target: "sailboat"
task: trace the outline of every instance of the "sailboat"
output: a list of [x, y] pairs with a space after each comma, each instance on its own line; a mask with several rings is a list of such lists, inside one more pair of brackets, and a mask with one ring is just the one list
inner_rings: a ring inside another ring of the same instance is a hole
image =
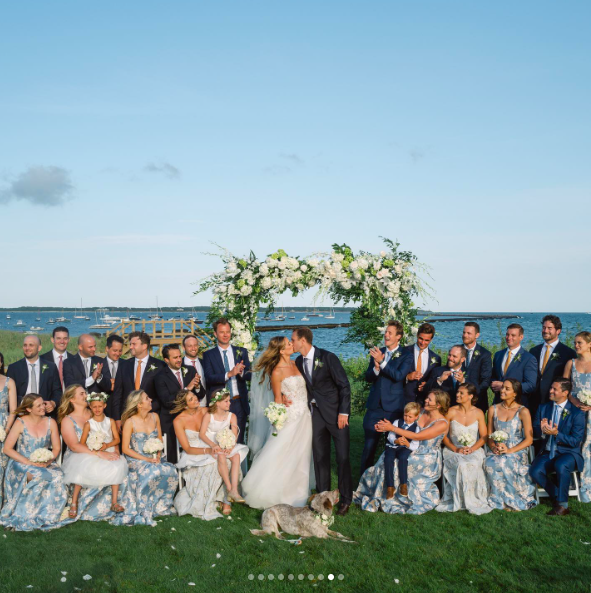
[[74, 317], [74, 319], [85, 319], [86, 317], [86, 316], [82, 314], [82, 298], [79, 300], [81, 301], [79, 314], [75, 314]]
[[64, 314], [64, 309], [62, 309], [62, 316], [56, 318], [56, 322], [63, 323], [67, 323], [71, 322], [71, 320], [66, 318]]
[[155, 320], [159, 320], [163, 319], [161, 313], [159, 309], [158, 298], [157, 296], [156, 298], [156, 312], [157, 313], [148, 315], [148, 318], [151, 319]]
[[280, 315], [276, 315], [275, 320], [279, 321], [283, 321], [286, 319], [283, 305], [282, 307], [282, 311]]
[[95, 317], [96, 323], [93, 325], [89, 326], [90, 329], [107, 329], [111, 328], [111, 324], [105, 322], [99, 323], [97, 316], [97, 312], [95, 309]]
[[325, 316], [325, 319], [333, 319], [335, 318], [334, 309], [335, 308], [331, 308], [331, 310], [330, 314]]
[[316, 308], [313, 309], [315, 310], [311, 313], [309, 313], [310, 318], [311, 317], [316, 317], [320, 315], [317, 312]]

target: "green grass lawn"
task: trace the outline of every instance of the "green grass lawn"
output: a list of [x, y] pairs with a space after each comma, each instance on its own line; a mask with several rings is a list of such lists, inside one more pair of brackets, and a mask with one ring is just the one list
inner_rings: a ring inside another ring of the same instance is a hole
[[[591, 546], [582, 542], [591, 542], [591, 505], [572, 503], [570, 517], [546, 517], [547, 505], [520, 514], [496, 511], [478, 518], [467, 513], [441, 514], [434, 511], [422, 516], [395, 516], [369, 513], [353, 508], [345, 518], [337, 517], [333, 528], [355, 540], [355, 544], [310, 539], [297, 546], [269, 537], [253, 537], [248, 529], [258, 527], [261, 512], [236, 504], [232, 518], [206, 522], [188, 516], [163, 519], [156, 527], [114, 527], [106, 524], [81, 522], [47, 533], [22, 533], [4, 532], [0, 538], [0, 591], [25, 591], [30, 584], [33, 592], [110, 591], [198, 591], [235, 593], [245, 591], [343, 591], [366, 592], [416, 591], [437, 592], [574, 592], [591, 591]], [[363, 438], [360, 417], [352, 418], [352, 465], [356, 483]], [[343, 575], [343, 580], [328, 581], [328, 574]], [[67, 572], [65, 584], [61, 582], [62, 571]], [[93, 580], [82, 580], [87, 573]]]

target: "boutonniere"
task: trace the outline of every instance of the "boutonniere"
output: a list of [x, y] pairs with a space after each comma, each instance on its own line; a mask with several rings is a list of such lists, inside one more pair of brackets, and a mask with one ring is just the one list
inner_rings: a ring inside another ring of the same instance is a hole
[[157, 368], [156, 366], [152, 364], [147, 370], [147, 372], [150, 372], [158, 369]]
[[521, 353], [517, 355], [516, 356], [511, 362], [519, 362], [521, 359]]
[[437, 361], [436, 357], [431, 357], [430, 362], [430, 364], [436, 364], [437, 362]]
[[562, 416], [562, 420], [565, 420], [567, 416], [570, 412], [565, 408], [563, 411]]
[[91, 372], [94, 372], [97, 368], [97, 363], [95, 363], [92, 367]]
[[401, 356], [401, 355], [400, 351], [396, 351], [392, 356], [392, 358], [397, 358]]
[[557, 353], [553, 353], [550, 358], [550, 360], [555, 361], [560, 359], [560, 355]]
[[188, 369], [186, 367], [182, 367], [182, 371], [183, 377], [187, 375]]
[[236, 363], [239, 363], [241, 360], [243, 354], [243, 350], [239, 348], [236, 348]]
[[46, 365], [43, 365], [41, 369], [41, 373], [45, 372], [47, 370], [48, 366], [49, 365], [44, 364]]
[[314, 370], [316, 370], [318, 368], [322, 368], [324, 365], [325, 364], [318, 359], [316, 359], [314, 363]]
[[480, 351], [479, 350], [475, 350], [473, 354], [474, 358], [475, 357], [480, 355]]

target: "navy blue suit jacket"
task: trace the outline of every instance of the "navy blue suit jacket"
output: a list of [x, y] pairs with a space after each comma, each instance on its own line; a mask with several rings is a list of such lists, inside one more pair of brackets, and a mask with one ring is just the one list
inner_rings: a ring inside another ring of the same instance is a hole
[[[573, 405], [568, 401], [565, 407], [558, 425], [557, 444], [557, 454], [561, 454], [568, 453], [572, 454], [576, 461], [578, 472], [583, 470], [584, 461], [581, 452], [581, 446], [585, 436], [586, 420], [586, 415], [577, 407]], [[546, 453], [546, 444], [549, 436], [541, 431], [541, 420], [544, 418], [551, 422], [554, 406], [554, 402], [551, 401], [540, 406], [537, 411], [533, 425], [534, 437], [543, 439], [544, 445], [539, 455]]]
[[487, 397], [487, 391], [490, 386], [492, 379], [492, 356], [490, 351], [477, 343], [468, 366], [464, 365], [464, 371], [466, 382], [474, 384], [479, 389], [479, 402], [481, 397]]
[[[399, 348], [384, 368], [380, 369], [379, 376], [374, 373], [374, 361], [372, 357], [364, 378], [371, 384], [370, 392], [366, 404], [368, 410], [382, 409], [388, 412], [399, 412], [401, 417], [405, 405], [404, 388], [404, 382], [407, 375], [411, 372], [414, 365], [412, 354], [405, 348]], [[386, 347], [380, 349], [382, 353], [386, 353]]]
[[[61, 384], [57, 367], [54, 363], [49, 361], [40, 359], [40, 377], [37, 378], [38, 382], [38, 394], [42, 397], [44, 401], [53, 401], [58, 407], [60, 402], [62, 394]], [[17, 404], [19, 404], [24, 396], [27, 395], [27, 390], [29, 377], [26, 358], [22, 358], [8, 367], [6, 375], [13, 379], [15, 383], [17, 392]]]
[[[508, 348], [506, 348], [495, 353], [493, 361], [492, 381], [503, 381], [510, 378], [521, 382], [523, 393], [522, 403], [527, 406], [528, 400], [528, 395], [534, 392], [536, 387], [538, 374], [535, 357], [531, 354], [521, 347], [518, 352], [509, 365], [506, 375], [503, 372], [503, 359]], [[498, 393], [495, 396], [495, 404], [500, 401]]]
[[[417, 399], [424, 400], [427, 394], [425, 391], [426, 386], [430, 379], [433, 370], [441, 366], [441, 357], [432, 350], [428, 348], [428, 356], [429, 364], [427, 368], [423, 370], [423, 378], [419, 381], [414, 380], [409, 382], [405, 380], [404, 391], [405, 403], [417, 401]], [[414, 344], [404, 347], [404, 350], [410, 353], [412, 365], [409, 373], [415, 371], [416, 367], [414, 355]], [[421, 383], [425, 381], [425, 388], [420, 393], [418, 390], [419, 383]]]
[[430, 391], [439, 389], [445, 391], [450, 396], [450, 406], [456, 405], [456, 397], [458, 389], [461, 385], [458, 381], [454, 382], [451, 375], [439, 385], [437, 381], [445, 372], [450, 370], [449, 366], [435, 368], [428, 383], [424, 389], [427, 395]]
[[[99, 384], [94, 381], [89, 387], [85, 387], [86, 377], [84, 366], [80, 354], [69, 355], [63, 363], [64, 386], [66, 388], [74, 384], [79, 384], [86, 389], [87, 393], [97, 393], [101, 391]], [[104, 359], [98, 356], [92, 356], [91, 358], [90, 375], [95, 365], [104, 363]]]
[[576, 352], [572, 349], [564, 344], [559, 342], [549, 358], [543, 373], [540, 373], [540, 361], [542, 357], [542, 352], [544, 344], [540, 344], [533, 347], [529, 352], [535, 357], [537, 365], [537, 378], [536, 387], [530, 398], [530, 409], [537, 409], [538, 406], [549, 401], [549, 393], [552, 383], [557, 379], [563, 377], [563, 375], [566, 363], [576, 357]]
[[[217, 389], [226, 387], [225, 377], [226, 373], [221, 352], [217, 346], [204, 352], [202, 362], [207, 388], [207, 401], [210, 401], [212, 392]], [[241, 405], [246, 415], [250, 414], [250, 409], [248, 397], [248, 389], [247, 382], [251, 377], [251, 366], [247, 350], [242, 347], [236, 347], [231, 344], [235, 365], [240, 361], [245, 363], [245, 368], [243, 374], [235, 376], [237, 383], [240, 400]]]

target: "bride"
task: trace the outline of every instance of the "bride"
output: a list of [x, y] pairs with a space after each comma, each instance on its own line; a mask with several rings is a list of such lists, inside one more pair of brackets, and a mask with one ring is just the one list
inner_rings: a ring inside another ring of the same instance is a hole
[[294, 351], [291, 341], [281, 335], [271, 339], [268, 347], [256, 363], [255, 370], [260, 371], [258, 379], [261, 384], [269, 379], [275, 402], [287, 404], [287, 419], [283, 427], [276, 436], [270, 436], [273, 427], [267, 422], [265, 429], [267, 436], [265, 443], [255, 457], [251, 468], [241, 484], [244, 499], [250, 507], [264, 509], [280, 503], [300, 507], [305, 506], [310, 494], [310, 485], [312, 454], [312, 422], [308, 404], [306, 384], [304, 379], [290, 358]]

